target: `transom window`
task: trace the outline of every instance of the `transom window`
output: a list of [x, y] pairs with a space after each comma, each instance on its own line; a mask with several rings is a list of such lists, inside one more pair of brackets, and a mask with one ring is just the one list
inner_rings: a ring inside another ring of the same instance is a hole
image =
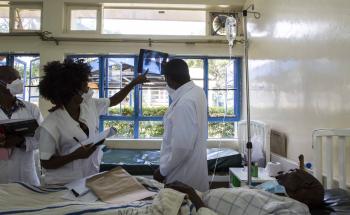
[[127, 9], [105, 8], [103, 18], [103, 34], [118, 34], [141, 35], [206, 35], [206, 11], [177, 10], [142, 9]]
[[[208, 138], [231, 138], [235, 137], [235, 122], [240, 119], [241, 94], [241, 81], [240, 77], [241, 69], [241, 58], [235, 58], [231, 59], [222, 57], [173, 56], [184, 59], [188, 64], [191, 78], [195, 84], [203, 89], [207, 95], [208, 103]], [[112, 126], [117, 128], [117, 133], [116, 138], [161, 138], [164, 132], [162, 119], [171, 101], [165, 88], [166, 84], [163, 76], [150, 76], [151, 83], [146, 83], [141, 86], [136, 86], [123, 101], [122, 103], [114, 107], [109, 108], [108, 114], [100, 117], [100, 129]], [[92, 71], [92, 77], [89, 84], [95, 91], [94, 97], [110, 97], [128, 84], [138, 75], [136, 71], [137, 65], [137, 56], [131, 55], [118, 55], [108, 56], [86, 55], [71, 55], [70, 58], [77, 59], [83, 59], [90, 64]]]
[[41, 4], [21, 4], [12, 4], [11, 6], [5, 5], [0, 5], [0, 33], [19, 32], [35, 32], [41, 30], [41, 22], [42, 8]]

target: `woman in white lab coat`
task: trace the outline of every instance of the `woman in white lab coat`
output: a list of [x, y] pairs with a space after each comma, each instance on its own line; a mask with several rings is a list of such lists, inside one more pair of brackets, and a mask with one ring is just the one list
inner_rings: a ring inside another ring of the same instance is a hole
[[[10, 156], [0, 158], [0, 183], [19, 182], [35, 185], [39, 185], [39, 180], [36, 169], [34, 151], [38, 149], [38, 140], [34, 137], [25, 137], [13, 134], [2, 135], [0, 137], [0, 150], [4, 153], [12, 152]], [[0, 68], [0, 120], [21, 119], [35, 119], [40, 124], [43, 119], [38, 107], [30, 102], [22, 101], [16, 98], [16, 94], [23, 94], [23, 83], [20, 79], [19, 72], [11, 67], [4, 66]]]
[[50, 113], [41, 125], [39, 144], [41, 164], [44, 169], [45, 179], [45, 184], [65, 184], [77, 179], [98, 173], [102, 155], [101, 149], [91, 144], [99, 131], [99, 116], [107, 112], [107, 108], [118, 104], [125, 98], [135, 85], [140, 84], [146, 81], [146, 76], [139, 76], [124, 88], [110, 98], [106, 98], [96, 99], [92, 98], [93, 92], [88, 86], [89, 77], [91, 74], [91, 69], [89, 65], [81, 61], [66, 60], [62, 63], [55, 61], [51, 62], [44, 66], [44, 76], [39, 85], [40, 94], [55, 105], [50, 111]]

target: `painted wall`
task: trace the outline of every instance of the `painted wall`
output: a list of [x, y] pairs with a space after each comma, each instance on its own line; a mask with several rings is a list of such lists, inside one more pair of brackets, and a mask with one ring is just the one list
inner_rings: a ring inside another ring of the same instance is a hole
[[350, 102], [349, 98], [350, 92], [350, 63], [349, 59], [350, 41], [350, 1], [346, 0], [254, 0], [255, 10], [261, 12], [260, 20], [249, 18], [249, 34], [250, 40], [249, 57], [251, 97], [251, 113], [252, 119], [260, 120], [270, 124], [272, 128], [287, 134], [288, 138], [288, 157], [296, 161], [298, 155], [302, 153], [306, 156], [306, 161], [310, 161], [312, 157], [312, 130], [318, 128], [339, 128], [350, 127]]

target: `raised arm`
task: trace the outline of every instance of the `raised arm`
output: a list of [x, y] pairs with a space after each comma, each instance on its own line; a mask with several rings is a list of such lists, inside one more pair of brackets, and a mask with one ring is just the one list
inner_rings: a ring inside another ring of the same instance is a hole
[[110, 100], [110, 107], [114, 106], [122, 102], [124, 99], [134, 87], [135, 86], [138, 84], [140, 84], [144, 83], [148, 81], [146, 77], [146, 74], [142, 74], [144, 75], [140, 75], [129, 83], [129, 84], [122, 89], [111, 97], [109, 98]]

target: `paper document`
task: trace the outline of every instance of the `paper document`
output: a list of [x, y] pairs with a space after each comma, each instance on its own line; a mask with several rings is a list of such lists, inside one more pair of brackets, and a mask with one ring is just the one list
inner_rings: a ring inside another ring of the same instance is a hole
[[86, 179], [88, 178], [81, 178], [83, 179], [74, 180], [74, 181], [70, 183], [65, 185], [76, 197], [84, 194], [88, 192], [89, 192], [90, 189], [87, 187], [86, 186]]
[[99, 133], [96, 137], [95, 135], [94, 142], [94, 143], [98, 143], [99, 142], [116, 134], [116, 128], [112, 127], [107, 129], [106, 128], [103, 132]]
[[117, 204], [124, 204], [143, 199], [155, 195], [155, 193], [149, 191], [140, 183], [132, 176], [123, 169], [121, 167], [117, 167], [110, 171], [94, 176], [90, 178], [86, 181], [87, 186], [91, 189], [98, 198], [104, 202], [108, 203]]
[[68, 200], [74, 201], [89, 202], [95, 202], [99, 199], [98, 198], [92, 191], [88, 191], [88, 192], [81, 196], [76, 197], [71, 191], [67, 191], [61, 198]]
[[98, 134], [94, 137], [93, 141], [89, 138], [81, 142], [83, 145], [87, 145], [88, 144], [93, 143], [95, 144], [99, 142], [116, 134], [116, 129], [113, 127], [106, 129]]

